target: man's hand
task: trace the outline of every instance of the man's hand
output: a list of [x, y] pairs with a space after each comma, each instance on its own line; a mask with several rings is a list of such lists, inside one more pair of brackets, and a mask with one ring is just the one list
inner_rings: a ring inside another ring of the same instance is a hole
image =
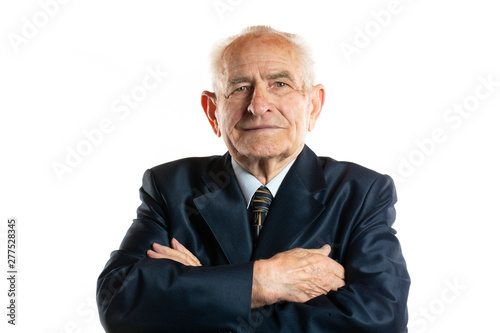
[[331, 290], [335, 291], [339, 288], [345, 285], [344, 268], [328, 256], [331, 250], [330, 245], [325, 245], [319, 249], [306, 249], [298, 248], [277, 254], [269, 259], [256, 261], [254, 265], [254, 269], [252, 291], [252, 309], [282, 301], [296, 302], [303, 303], [318, 296], [326, 294]]
[[157, 259], [161, 258], [170, 259], [178, 262], [188, 266], [201, 266], [200, 261], [193, 254], [174, 238], [173, 238], [171, 242], [171, 247], [164, 246], [156, 243], [152, 244], [152, 250], [148, 250], [146, 255], [150, 258], [154, 258]]

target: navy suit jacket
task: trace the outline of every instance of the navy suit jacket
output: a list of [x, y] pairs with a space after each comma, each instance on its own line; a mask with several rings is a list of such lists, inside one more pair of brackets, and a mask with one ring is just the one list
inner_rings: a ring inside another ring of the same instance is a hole
[[[142, 203], [138, 209], [137, 215], [118, 250], [113, 252], [98, 280], [97, 299], [101, 322], [107, 332], [314, 332], [406, 332], [407, 318], [407, 299], [410, 281], [400, 246], [394, 229], [396, 193], [391, 178], [354, 164], [316, 156], [306, 145], [283, 181], [272, 203], [257, 245], [252, 249], [249, 217], [245, 200], [232, 170], [230, 155], [183, 159], [158, 166], [146, 171], [140, 193]], [[331, 257], [345, 267], [346, 286], [304, 303], [283, 302], [255, 310], [250, 309], [254, 261], [294, 248], [318, 248], [327, 243], [332, 247]], [[167, 246], [172, 238], [176, 238], [200, 260], [202, 267], [190, 267], [168, 259], [150, 259], [145, 254], [154, 242]]]

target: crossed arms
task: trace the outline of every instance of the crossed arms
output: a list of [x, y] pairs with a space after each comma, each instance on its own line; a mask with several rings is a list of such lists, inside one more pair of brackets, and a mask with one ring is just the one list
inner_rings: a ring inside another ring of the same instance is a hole
[[[324, 295], [345, 285], [345, 275], [344, 268], [328, 256], [332, 249], [328, 244], [319, 249], [307, 249], [297, 248], [277, 254], [269, 259], [255, 261], [254, 265], [252, 287], [251, 308], [253, 309], [283, 301], [304, 303], [317, 296]], [[174, 238], [171, 242], [171, 248], [155, 243], [147, 253], [148, 257], [158, 259], [162, 258], [172, 260], [188, 266], [201, 266], [200, 262], [193, 254]]]

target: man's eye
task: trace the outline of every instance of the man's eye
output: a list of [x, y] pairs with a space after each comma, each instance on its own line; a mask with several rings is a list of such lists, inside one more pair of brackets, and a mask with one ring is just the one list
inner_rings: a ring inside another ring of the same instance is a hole
[[245, 86], [244, 86], [237, 88], [236, 91], [239, 92], [243, 92], [247, 90], [247, 87]]
[[286, 83], [282, 82], [277, 82], [274, 84], [278, 87], [285, 87], [286, 85]]

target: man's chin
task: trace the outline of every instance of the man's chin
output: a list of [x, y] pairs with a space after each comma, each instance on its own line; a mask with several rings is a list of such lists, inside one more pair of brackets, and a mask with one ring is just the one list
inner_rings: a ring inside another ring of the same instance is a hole
[[282, 157], [286, 157], [287, 153], [286, 149], [280, 146], [272, 144], [254, 144], [256, 145], [251, 145], [244, 147], [241, 149], [237, 149], [239, 154], [239, 155], [250, 160], [263, 160]]

